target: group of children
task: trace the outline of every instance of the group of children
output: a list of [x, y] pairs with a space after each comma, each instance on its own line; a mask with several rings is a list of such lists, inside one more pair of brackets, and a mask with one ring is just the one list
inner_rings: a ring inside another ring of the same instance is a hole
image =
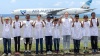
[[[20, 43], [21, 33], [20, 29], [23, 28], [23, 34], [25, 49], [24, 53], [26, 54], [28, 54], [26, 53], [31, 54], [32, 41], [33, 39], [32, 32], [33, 32], [32, 28], [34, 28], [34, 34], [36, 41], [36, 54], [38, 54], [39, 50], [39, 44], [40, 46], [40, 53], [43, 54], [43, 33], [45, 33], [45, 38], [46, 50], [47, 54], [52, 54], [52, 42], [54, 42], [54, 48], [56, 53], [58, 53], [59, 52], [60, 40], [61, 35], [63, 39], [63, 49], [64, 53], [69, 53], [70, 47], [70, 41], [71, 37], [73, 39], [74, 49], [74, 53], [79, 53], [80, 47], [80, 42], [83, 37], [84, 43], [84, 53], [88, 52], [88, 41], [90, 37], [91, 41], [92, 52], [97, 52], [98, 46], [97, 47], [98, 41], [97, 42], [98, 38], [98, 30], [99, 22], [97, 18], [96, 19], [96, 15], [95, 12], [92, 12], [91, 15], [92, 16], [90, 20], [89, 20], [87, 15], [84, 15], [83, 19], [85, 20], [81, 21], [79, 20], [79, 16], [80, 15], [76, 14], [74, 19], [71, 15], [70, 18], [69, 17], [68, 19], [69, 15], [67, 11], [64, 15], [59, 18], [55, 18], [52, 20], [50, 16], [47, 16], [47, 19], [43, 20], [41, 19], [41, 15], [37, 15], [37, 19], [34, 21], [30, 20], [30, 16], [28, 13], [26, 16], [26, 20], [22, 22], [20, 21], [19, 20], [19, 16], [17, 15], [15, 15], [15, 21], [12, 22], [12, 19], [9, 17], [4, 18], [4, 21], [2, 17], [1, 18], [1, 22], [3, 26], [3, 30], [2, 35], [3, 38], [4, 52], [3, 56], [7, 55], [10, 56], [11, 54], [11, 28], [13, 25], [13, 31], [15, 46], [15, 54], [19, 54], [20, 52]], [[29, 49], [27, 49], [28, 45], [29, 43]], [[43, 28], [45, 28], [45, 31], [43, 31]]]

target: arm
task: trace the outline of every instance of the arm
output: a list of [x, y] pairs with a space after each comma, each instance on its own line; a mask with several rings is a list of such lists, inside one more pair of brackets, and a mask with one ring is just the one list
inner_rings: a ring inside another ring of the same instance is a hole
[[34, 29], [34, 25], [32, 21], [31, 24]]
[[81, 22], [81, 27], [83, 27], [83, 25], [81, 21], [80, 24]]
[[60, 27], [60, 20], [58, 20], [58, 24]]
[[1, 18], [1, 23], [3, 24], [4, 23], [2, 17]]
[[21, 27], [21, 21], [20, 23], [20, 29]]
[[22, 25], [20, 27], [21, 29], [24, 25], [24, 24], [23, 22]]
[[92, 27], [93, 26], [92, 19], [90, 21], [90, 27]]
[[84, 20], [82, 25], [83, 25], [84, 28]]
[[13, 27], [15, 30], [15, 22], [13, 22]]
[[99, 22], [97, 18], [97, 26], [99, 26]]
[[10, 17], [9, 16], [10, 20], [10, 25], [12, 25], [12, 18]]
[[44, 25], [42, 21], [41, 24], [42, 22], [42, 27], [44, 27]]
[[61, 17], [59, 19], [59, 23], [62, 23], [62, 19], [64, 16], [65, 15], [61, 15]]
[[33, 25], [33, 27], [35, 27], [36, 21], [35, 22]]
[[46, 24], [45, 20], [43, 20], [44, 24]]
[[72, 20], [72, 22], [74, 22], [74, 18], [70, 15], [70, 17]]
[[72, 24], [72, 27], [74, 27], [74, 21]]

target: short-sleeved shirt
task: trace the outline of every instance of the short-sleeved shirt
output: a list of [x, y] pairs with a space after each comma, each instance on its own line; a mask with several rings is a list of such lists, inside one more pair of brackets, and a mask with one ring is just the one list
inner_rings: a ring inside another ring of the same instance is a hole
[[43, 32], [42, 21], [37, 21], [36, 19], [35, 23], [36, 21], [35, 26], [35, 32], [34, 30], [35, 34], [35, 37], [36, 39], [43, 38]]
[[27, 38], [32, 38], [32, 21], [30, 20], [31, 21], [26, 21], [22, 22], [24, 23], [24, 36], [22, 37]]
[[71, 35], [71, 21], [73, 21], [69, 18], [67, 19], [63, 18], [62, 21], [62, 35]]
[[83, 36], [90, 36], [90, 21], [86, 21], [88, 22], [83, 22], [84, 26], [83, 27]]
[[60, 32], [59, 25], [57, 23], [55, 27], [53, 23], [53, 33], [52, 31], [53, 35], [53, 38], [60, 38]]
[[20, 26], [21, 22], [19, 21], [14, 21], [15, 28], [13, 29], [13, 33], [14, 37], [19, 36], [21, 36], [20, 31]]
[[45, 36], [52, 36], [52, 28], [53, 26], [52, 21], [48, 22], [49, 21], [46, 21], [45, 28]]
[[4, 38], [11, 38], [11, 27], [10, 23], [8, 24], [4, 23], [3, 25], [3, 29], [2, 36]]
[[92, 20], [93, 26], [90, 28], [91, 36], [98, 36], [98, 29], [97, 22], [97, 18], [93, 19]]
[[73, 29], [72, 33], [73, 31], [73, 36], [72, 34], [73, 37], [71, 38], [79, 40], [82, 39], [82, 31], [81, 22], [77, 21], [79, 22], [74, 22], [74, 27], [71, 29]]

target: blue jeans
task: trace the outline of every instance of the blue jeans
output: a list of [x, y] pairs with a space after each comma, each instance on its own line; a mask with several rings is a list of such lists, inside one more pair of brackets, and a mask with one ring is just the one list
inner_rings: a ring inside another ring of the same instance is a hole
[[46, 53], [48, 51], [52, 51], [52, 36], [45, 36], [45, 40], [46, 46]]
[[[3, 38], [3, 42], [4, 48], [4, 53], [7, 53], [5, 54], [11, 53], [11, 38]], [[8, 48], [7, 49], [7, 47], [8, 47]]]
[[43, 38], [38, 38], [40, 39], [36, 39], [36, 54], [38, 54], [38, 49], [39, 43], [40, 41], [40, 51], [42, 55], [43, 51]]
[[70, 41], [71, 35], [63, 35], [63, 47], [64, 51], [71, 49], [70, 48]]
[[59, 48], [60, 38], [54, 38], [54, 47], [55, 51], [59, 51]]
[[73, 39], [74, 45], [74, 53], [79, 53], [80, 47], [80, 40]]

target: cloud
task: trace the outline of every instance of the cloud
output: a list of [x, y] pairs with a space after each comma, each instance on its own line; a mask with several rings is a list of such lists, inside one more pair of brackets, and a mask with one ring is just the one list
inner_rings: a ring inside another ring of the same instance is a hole
[[80, 6], [81, 5], [85, 4], [85, 2], [79, 2]]
[[93, 4], [96, 5], [100, 5], [100, 0], [96, 1], [95, 0]]
[[16, 0], [12, 0], [9, 2], [14, 3], [16, 2]]
[[58, 2], [53, 5], [55, 6], [59, 6], [63, 3], [62, 2]]
[[75, 2], [73, 1], [71, 1], [69, 5], [69, 7], [71, 7], [75, 5]]

